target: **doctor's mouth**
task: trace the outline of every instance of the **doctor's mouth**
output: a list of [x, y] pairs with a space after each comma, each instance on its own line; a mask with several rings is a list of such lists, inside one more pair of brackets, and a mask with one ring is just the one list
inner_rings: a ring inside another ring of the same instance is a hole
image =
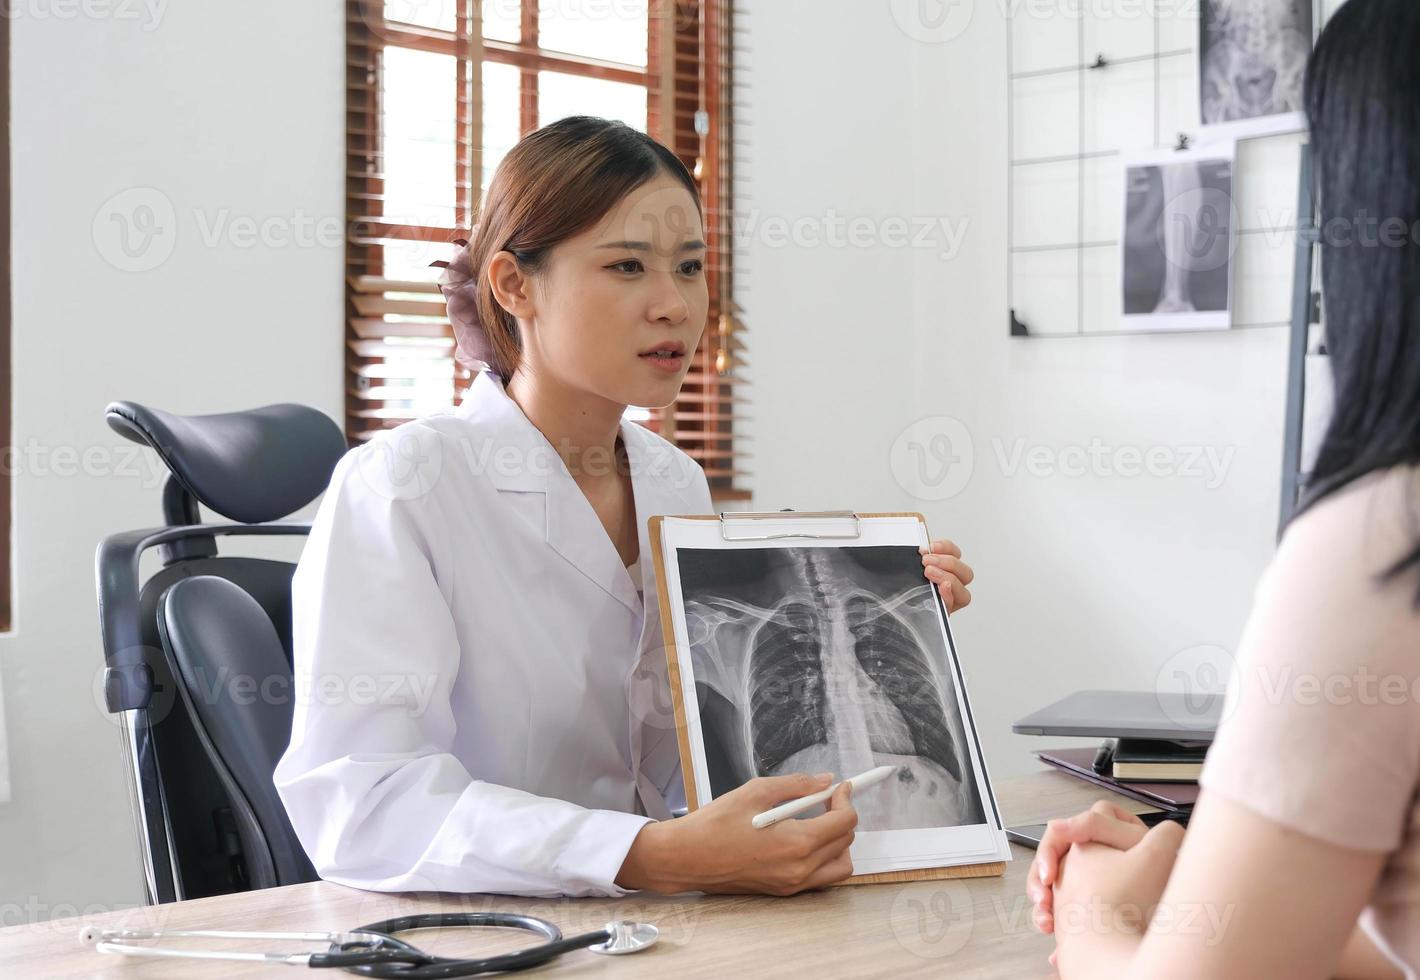
[[659, 372], [674, 375], [679, 373], [689, 362], [685, 344], [680, 342], [667, 341], [639, 354], [639, 358]]

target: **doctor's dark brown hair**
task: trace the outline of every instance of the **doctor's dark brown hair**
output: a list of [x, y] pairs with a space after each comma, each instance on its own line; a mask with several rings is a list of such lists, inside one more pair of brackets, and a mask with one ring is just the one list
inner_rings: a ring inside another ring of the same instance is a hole
[[445, 291], [458, 348], [456, 356], [467, 367], [470, 360], [486, 360], [507, 384], [521, 360], [522, 342], [516, 319], [499, 305], [486, 278], [490, 261], [499, 251], [510, 251], [525, 272], [536, 273], [542, 269], [550, 249], [590, 228], [616, 207], [626, 195], [663, 173], [676, 178], [690, 193], [698, 210], [702, 205], [694, 179], [679, 158], [654, 139], [622, 123], [584, 116], [572, 116], [548, 125], [526, 136], [510, 151], [497, 168], [470, 242], [448, 271], [456, 287]]

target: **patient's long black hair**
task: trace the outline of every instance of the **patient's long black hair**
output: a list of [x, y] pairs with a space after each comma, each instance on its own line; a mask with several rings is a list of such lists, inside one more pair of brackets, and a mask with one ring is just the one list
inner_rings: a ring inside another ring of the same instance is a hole
[[[1326, 332], [1335, 384], [1335, 408], [1298, 514], [1367, 474], [1399, 464], [1420, 464], [1420, 0], [1346, 0], [1322, 32], [1307, 71], [1305, 99], [1318, 178]], [[1392, 578], [1420, 565], [1420, 535], [1413, 550], [1388, 573]]]

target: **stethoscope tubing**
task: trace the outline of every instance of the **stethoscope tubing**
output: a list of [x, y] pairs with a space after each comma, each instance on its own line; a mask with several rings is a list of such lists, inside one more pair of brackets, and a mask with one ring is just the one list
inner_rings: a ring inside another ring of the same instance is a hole
[[[155, 931], [149, 930], [119, 930], [101, 933], [88, 927], [80, 933], [86, 941], [99, 940], [95, 948], [102, 952], [148, 957], [210, 959], [339, 969], [378, 980], [439, 980], [521, 970], [538, 966], [567, 952], [609, 942], [613, 933], [605, 928], [566, 938], [555, 924], [536, 917], [513, 913], [488, 912], [418, 913], [389, 919], [340, 933], [275, 933], [222, 930]], [[468, 927], [503, 927], [535, 932], [547, 941], [540, 945], [494, 956], [471, 959], [433, 956], [393, 934], [429, 928], [464, 928]], [[322, 941], [330, 943], [329, 950], [314, 953], [230, 952], [131, 945], [132, 940], [157, 940], [176, 937]]]
[[[557, 926], [539, 918], [512, 913], [425, 913], [397, 917], [357, 928], [353, 933], [379, 936], [404, 946], [404, 950], [388, 949], [344, 950], [355, 943], [335, 944], [330, 952], [311, 955], [308, 965], [315, 967], [337, 967], [370, 978], [401, 978], [405, 980], [438, 980], [525, 969], [543, 964], [565, 953], [607, 941], [611, 935], [605, 928], [565, 939]], [[427, 928], [474, 927], [479, 926], [516, 928], [541, 934], [548, 942], [527, 949], [476, 959], [463, 959], [432, 956], [395, 938], [392, 934]]]

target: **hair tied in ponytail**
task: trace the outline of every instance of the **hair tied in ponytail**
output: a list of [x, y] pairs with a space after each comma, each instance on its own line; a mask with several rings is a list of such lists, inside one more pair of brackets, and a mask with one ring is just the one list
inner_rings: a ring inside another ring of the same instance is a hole
[[479, 313], [478, 302], [478, 280], [472, 265], [471, 240], [477, 233], [476, 225], [467, 239], [454, 239], [451, 244], [461, 246], [451, 261], [436, 261], [431, 263], [431, 267], [440, 267], [444, 270], [438, 280], [440, 290], [446, 301], [448, 317], [452, 326], [456, 343], [456, 358], [464, 367], [477, 371], [479, 366], [469, 362], [476, 361], [486, 365], [493, 365], [493, 351]]

